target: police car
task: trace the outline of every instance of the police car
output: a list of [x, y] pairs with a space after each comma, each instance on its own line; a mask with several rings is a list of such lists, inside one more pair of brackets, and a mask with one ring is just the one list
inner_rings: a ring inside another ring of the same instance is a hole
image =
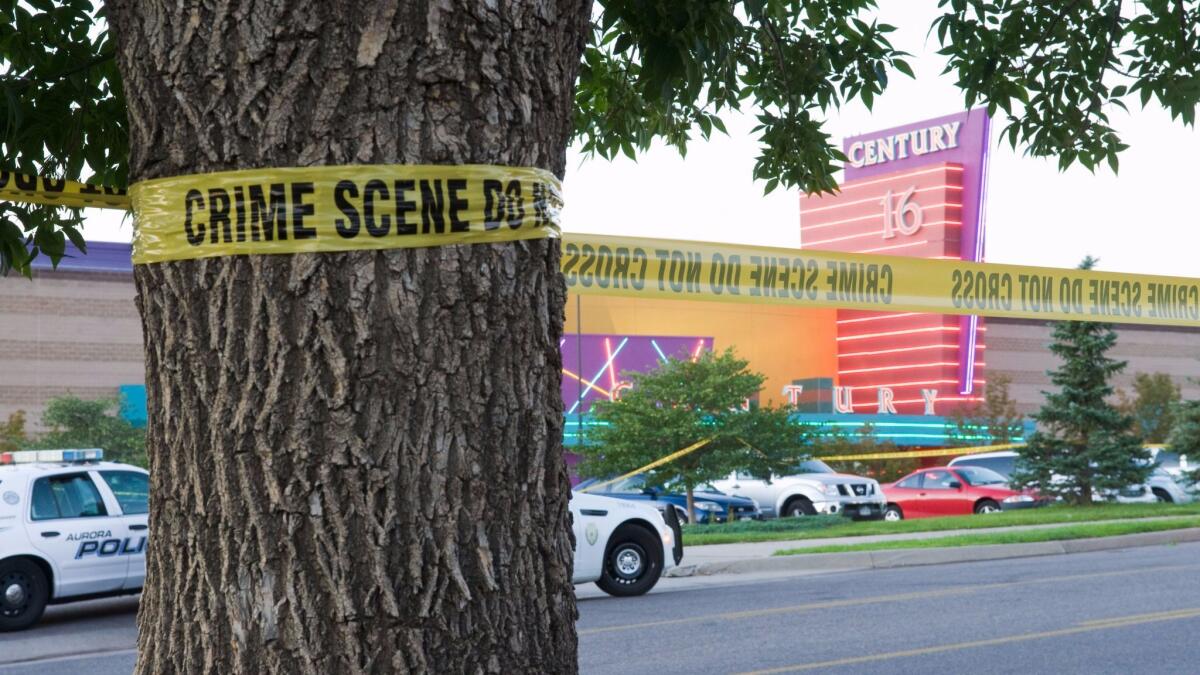
[[47, 604], [140, 592], [144, 581], [147, 544], [148, 472], [135, 466], [104, 461], [101, 449], [0, 452], [0, 631], [25, 629], [38, 620]]
[[682, 539], [678, 522], [673, 509], [665, 514], [657, 508], [645, 504], [584, 493], [574, 492], [569, 504], [573, 522], [575, 545], [573, 584], [595, 582], [600, 589], [613, 596], [634, 596], [644, 594], [654, 587], [664, 571], [678, 564], [682, 557]]

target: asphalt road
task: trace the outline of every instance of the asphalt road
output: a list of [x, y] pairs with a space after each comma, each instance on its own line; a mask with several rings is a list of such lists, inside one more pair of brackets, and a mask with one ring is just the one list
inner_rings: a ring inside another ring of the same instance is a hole
[[[1073, 555], [858, 572], [761, 576], [738, 575], [664, 580], [650, 596], [631, 599], [607, 598], [590, 586], [580, 587], [580, 660], [582, 673], [758, 673], [819, 671], [823, 673], [1089, 673], [1200, 673], [1200, 543]], [[0, 675], [79, 673], [102, 675], [130, 673], [134, 662], [136, 599], [120, 599], [51, 608], [42, 624], [21, 634], [0, 634]]]

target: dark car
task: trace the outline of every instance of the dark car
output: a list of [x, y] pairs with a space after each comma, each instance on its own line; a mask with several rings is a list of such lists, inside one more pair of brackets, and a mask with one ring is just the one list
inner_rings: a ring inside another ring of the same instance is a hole
[[[681, 488], [675, 489], [670, 484], [665, 489], [646, 486], [645, 476], [640, 474], [610, 483], [605, 479], [588, 479], [575, 486], [575, 490], [614, 498], [641, 501], [655, 502], [661, 509], [672, 507], [681, 522], [688, 522], [686, 495]], [[702, 485], [693, 490], [694, 503], [697, 523], [726, 522], [731, 515], [734, 519], [745, 520], [763, 518], [755, 500], [743, 497], [728, 495], [709, 485]]]

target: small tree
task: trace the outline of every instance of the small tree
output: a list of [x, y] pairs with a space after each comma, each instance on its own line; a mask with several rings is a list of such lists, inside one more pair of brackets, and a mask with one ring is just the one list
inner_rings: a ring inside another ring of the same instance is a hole
[[958, 409], [951, 414], [948, 432], [951, 443], [958, 446], [989, 444], [1004, 444], [1022, 441], [1024, 434], [1023, 417], [1017, 412], [1016, 402], [1010, 395], [1011, 377], [1001, 374], [989, 375], [988, 381], [983, 390], [983, 400]]
[[1119, 391], [1120, 409], [1133, 417], [1135, 430], [1146, 443], [1164, 443], [1171, 431], [1173, 424], [1174, 406], [1181, 398], [1181, 387], [1166, 373], [1135, 373], [1133, 386], [1134, 394], [1132, 398], [1123, 391]]
[[[1172, 404], [1173, 420], [1173, 425], [1165, 443], [1171, 451], [1182, 456], [1186, 455], [1195, 460], [1200, 460], [1200, 401], [1183, 401]], [[1189, 477], [1192, 481], [1200, 482], [1200, 467], [1190, 473]]]
[[[813, 442], [813, 454], [818, 459], [835, 456], [898, 453], [899, 449], [892, 440], [879, 441], [873, 424], [864, 424], [851, 435], [836, 429]], [[860, 460], [824, 460], [834, 465], [837, 470], [847, 473], [871, 477], [883, 483], [890, 482], [906, 475], [919, 466], [919, 459], [896, 457], [895, 458]]]
[[21, 449], [28, 441], [25, 431], [25, 414], [23, 410], [19, 410], [10, 414], [6, 423], [0, 425], [0, 452], [9, 452]]
[[43, 448], [100, 448], [104, 450], [106, 460], [124, 462], [146, 467], [145, 431], [136, 428], [115, 413], [119, 408], [119, 402], [114, 399], [85, 400], [72, 396], [64, 396], [50, 400], [43, 414], [42, 421], [50, 430], [31, 444]]
[[[1050, 350], [1062, 359], [1061, 368], [1049, 372], [1052, 383], [1059, 388], [1055, 393], [1045, 392], [1046, 402], [1035, 416], [1040, 428], [1019, 451], [1022, 459], [1013, 478], [1015, 484], [1037, 486], [1043, 493], [1059, 495], [1079, 505], [1091, 504], [1094, 490], [1114, 490], [1145, 481], [1150, 471], [1148, 453], [1141, 445], [1141, 438], [1133, 430], [1133, 418], [1106, 401], [1113, 393], [1110, 379], [1125, 368], [1127, 362], [1110, 359], [1106, 353], [1116, 344], [1117, 336], [1110, 323], [1065, 321], [1055, 324]], [[1097, 261], [1088, 255], [1080, 269], [1092, 269]]]
[[594, 443], [581, 449], [583, 474], [593, 476], [607, 476], [635, 470], [675, 451], [709, 439], [703, 447], [647, 473], [647, 486], [659, 486], [676, 479], [685, 487], [689, 521], [695, 522], [694, 487], [741, 468], [766, 476], [802, 459], [803, 432], [789, 420], [791, 408], [760, 406], [743, 409], [744, 402], [759, 392], [765, 377], [748, 369], [748, 362], [729, 349], [721, 353], [706, 352], [693, 359], [669, 359], [653, 372], [627, 374], [633, 386], [618, 400], [598, 402], [592, 409], [597, 420], [606, 424], [598, 425], [588, 439]]

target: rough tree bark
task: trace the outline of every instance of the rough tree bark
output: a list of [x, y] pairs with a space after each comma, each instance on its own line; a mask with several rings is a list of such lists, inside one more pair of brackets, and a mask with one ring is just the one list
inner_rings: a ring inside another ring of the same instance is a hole
[[[570, 672], [577, 670], [567, 476], [561, 456], [560, 354], [564, 296], [557, 241], [329, 254], [219, 258], [140, 266], [134, 270], [146, 346], [152, 492], [147, 584], [139, 617], [139, 673]], [[111, 0], [107, 5], [129, 104], [132, 180], [241, 168], [362, 163], [495, 164], [544, 167], [562, 176], [571, 122], [572, 98], [591, 0], [428, 0], [424, 2], [325, 0]]]

